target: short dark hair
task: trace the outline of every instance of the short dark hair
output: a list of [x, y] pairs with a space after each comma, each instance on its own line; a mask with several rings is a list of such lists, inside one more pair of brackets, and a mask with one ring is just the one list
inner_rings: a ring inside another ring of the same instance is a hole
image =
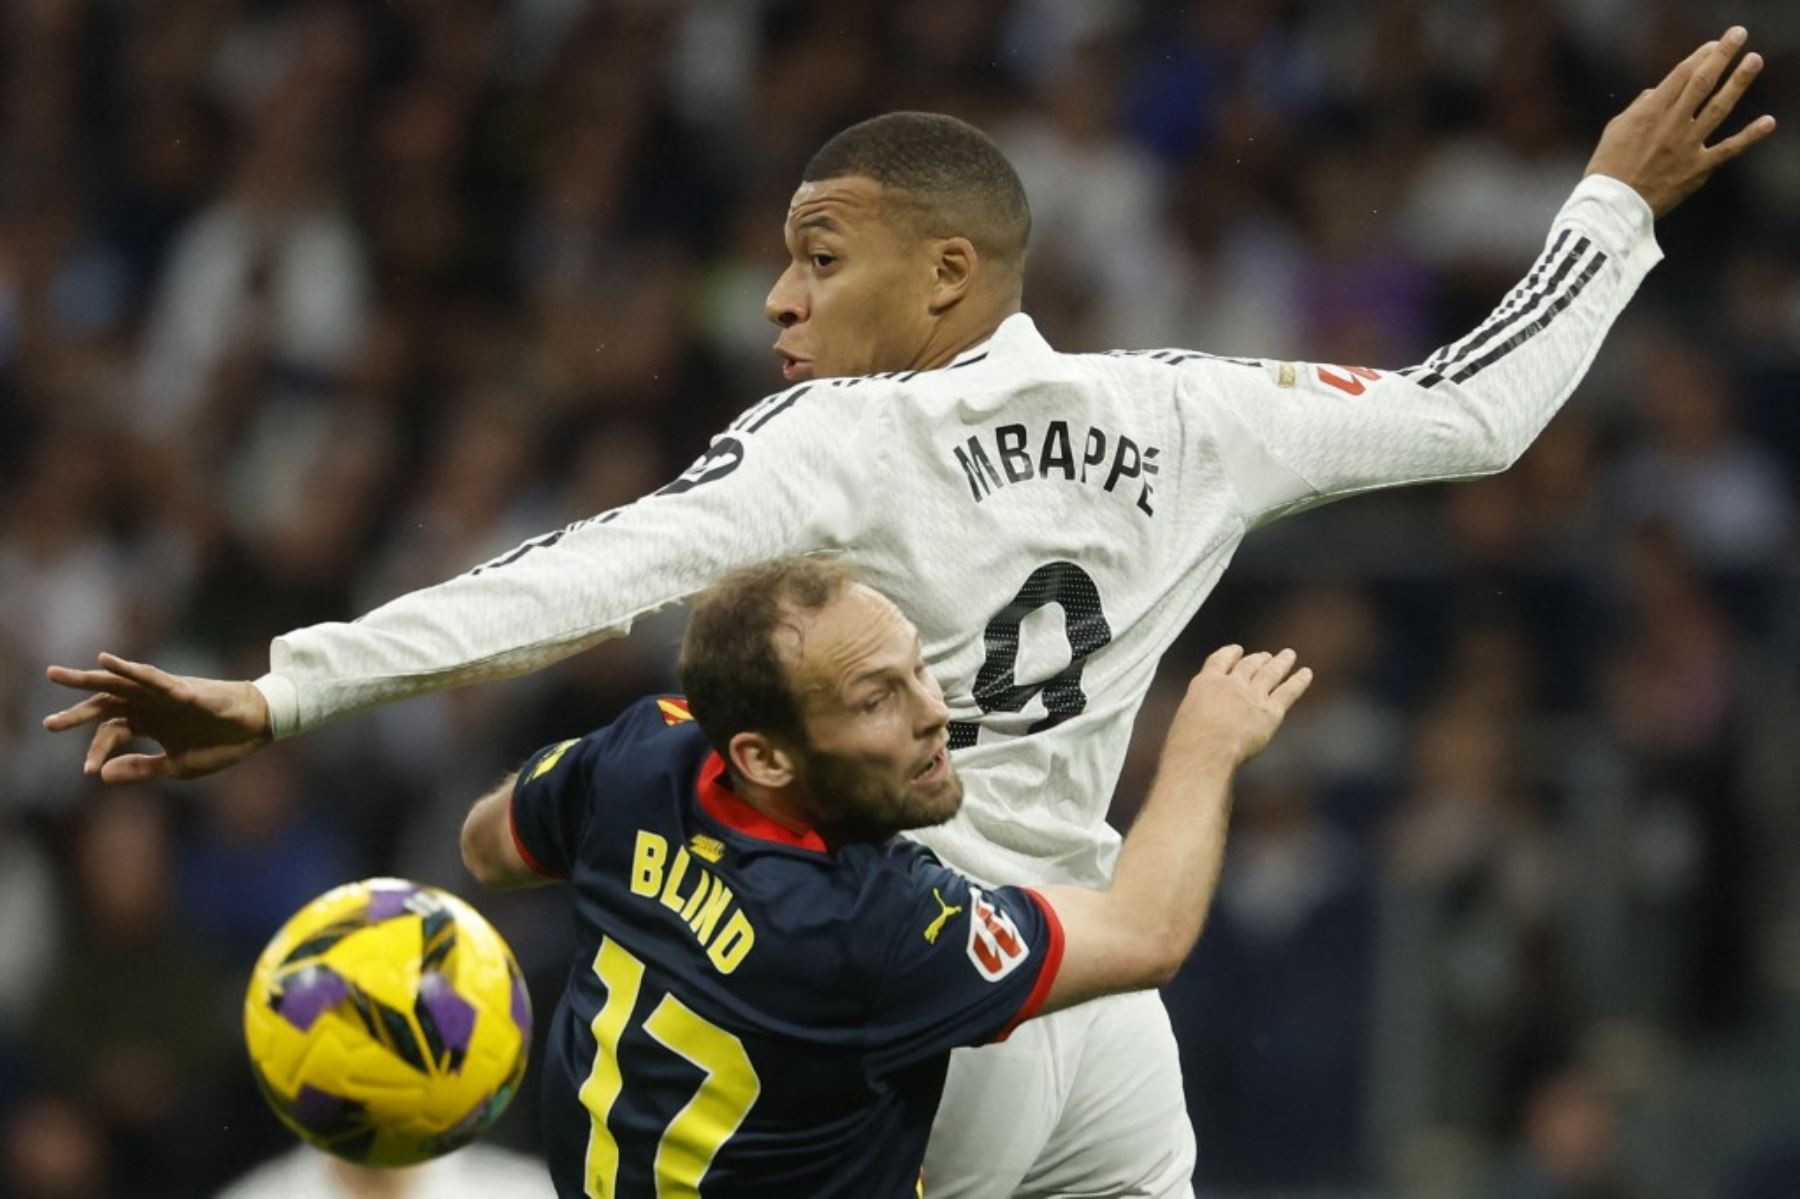
[[995, 142], [975, 126], [948, 115], [919, 112], [894, 112], [868, 119], [837, 133], [816, 152], [802, 173], [803, 183], [857, 175], [871, 178], [906, 204], [906, 216], [927, 236], [967, 236], [979, 252], [1021, 267], [1030, 233], [1031, 219], [1027, 196], [1018, 175]]
[[806, 745], [801, 707], [775, 636], [779, 628], [793, 627], [796, 616], [820, 611], [857, 580], [851, 568], [826, 558], [789, 557], [733, 571], [696, 599], [679, 655], [678, 675], [692, 714], [714, 749], [727, 757], [730, 739], [741, 731], [759, 732], [792, 746]]

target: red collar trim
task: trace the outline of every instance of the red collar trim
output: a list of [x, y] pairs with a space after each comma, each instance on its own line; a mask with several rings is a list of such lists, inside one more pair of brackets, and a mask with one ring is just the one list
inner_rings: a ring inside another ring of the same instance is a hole
[[703, 810], [722, 825], [751, 837], [783, 845], [825, 853], [829, 848], [821, 837], [810, 829], [803, 833], [796, 833], [766, 816], [729, 788], [726, 779], [726, 764], [721, 756], [713, 751], [702, 764], [696, 784], [696, 797]]

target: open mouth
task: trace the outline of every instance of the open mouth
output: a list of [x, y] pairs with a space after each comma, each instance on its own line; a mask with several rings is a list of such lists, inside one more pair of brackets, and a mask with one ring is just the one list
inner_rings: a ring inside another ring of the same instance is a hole
[[799, 357], [777, 348], [777, 353], [781, 359], [781, 371], [785, 380], [792, 382], [812, 378], [812, 360]]
[[934, 785], [942, 781], [948, 774], [949, 764], [947, 747], [939, 749], [913, 777], [912, 782], [923, 785]]

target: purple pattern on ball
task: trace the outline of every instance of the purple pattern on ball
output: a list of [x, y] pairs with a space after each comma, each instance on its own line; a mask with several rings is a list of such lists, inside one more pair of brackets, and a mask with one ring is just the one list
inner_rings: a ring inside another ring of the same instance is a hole
[[476, 1014], [473, 1006], [455, 992], [450, 982], [442, 975], [434, 972], [424, 974], [421, 978], [418, 991], [419, 1001], [430, 1014], [444, 1045], [453, 1050], [466, 1052], [469, 1046]]
[[365, 1111], [360, 1103], [324, 1092], [308, 1084], [303, 1084], [295, 1098], [288, 1106], [289, 1113], [295, 1122], [316, 1136], [329, 1137], [349, 1130], [358, 1124]]
[[398, 917], [406, 912], [406, 903], [417, 893], [418, 888], [410, 886], [390, 888], [372, 888], [367, 917], [368, 922], [374, 923]]
[[319, 1016], [345, 1000], [350, 994], [350, 985], [328, 967], [314, 964], [296, 971], [283, 980], [277, 1010], [282, 1017], [300, 1031], [308, 1031]]
[[530, 1041], [532, 1026], [532, 1015], [529, 995], [520, 974], [513, 970], [511, 974], [511, 1017], [526, 1042]]

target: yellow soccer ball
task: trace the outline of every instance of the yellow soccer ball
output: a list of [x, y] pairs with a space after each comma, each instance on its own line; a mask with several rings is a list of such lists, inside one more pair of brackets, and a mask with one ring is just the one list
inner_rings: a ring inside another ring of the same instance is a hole
[[243, 1015], [248, 1053], [262, 1091], [283, 1123], [311, 1144], [351, 1161], [379, 1166], [412, 1164], [454, 1150], [478, 1136], [508, 1105], [526, 1069], [532, 1023], [528, 993], [509, 947], [489, 923], [468, 904], [445, 891], [397, 879], [371, 879], [334, 888], [299, 911], [276, 933], [255, 964]]

